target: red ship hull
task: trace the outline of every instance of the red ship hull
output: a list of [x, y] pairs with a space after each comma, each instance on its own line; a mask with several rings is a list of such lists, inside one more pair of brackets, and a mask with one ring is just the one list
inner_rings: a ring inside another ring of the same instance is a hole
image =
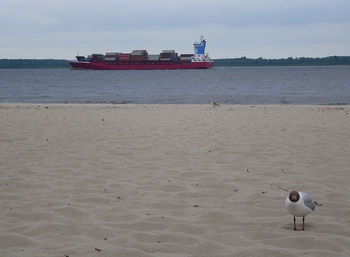
[[214, 66], [214, 62], [202, 62], [180, 63], [158, 64], [134, 64], [130, 63], [126, 64], [109, 64], [101, 62], [69, 62], [73, 69], [96, 70], [147, 70], [178, 69], [206, 69], [210, 68]]

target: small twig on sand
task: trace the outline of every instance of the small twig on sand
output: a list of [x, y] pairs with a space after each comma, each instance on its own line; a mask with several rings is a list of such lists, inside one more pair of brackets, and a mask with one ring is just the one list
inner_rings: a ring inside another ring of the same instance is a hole
[[278, 188], [287, 192], [288, 192], [290, 191], [286, 189], [281, 187], [278, 185], [277, 186]]
[[276, 186], [277, 188], [287, 192], [289, 192], [289, 190], [281, 187], [282, 186], [271, 184], [271, 186]]

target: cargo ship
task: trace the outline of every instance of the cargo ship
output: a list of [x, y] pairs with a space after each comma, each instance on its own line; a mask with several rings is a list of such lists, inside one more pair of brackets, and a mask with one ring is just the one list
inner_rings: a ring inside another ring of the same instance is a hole
[[104, 54], [93, 54], [86, 56], [76, 56], [77, 61], [71, 61], [70, 64], [73, 69], [96, 70], [143, 70], [166, 69], [207, 69], [214, 66], [214, 62], [209, 57], [207, 53], [205, 53], [206, 42], [201, 36], [200, 42], [194, 42], [194, 54], [180, 54], [180, 55], [173, 50], [164, 50], [159, 54], [150, 54], [145, 50], [134, 50], [130, 53], [111, 52]]

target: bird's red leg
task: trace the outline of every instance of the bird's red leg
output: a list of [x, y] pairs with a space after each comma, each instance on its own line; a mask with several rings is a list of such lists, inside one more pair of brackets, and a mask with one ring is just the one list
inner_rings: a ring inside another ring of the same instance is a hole
[[303, 215], [303, 225], [302, 230], [304, 230], [304, 223], [305, 217]]
[[296, 220], [294, 215], [294, 230], [296, 230]]

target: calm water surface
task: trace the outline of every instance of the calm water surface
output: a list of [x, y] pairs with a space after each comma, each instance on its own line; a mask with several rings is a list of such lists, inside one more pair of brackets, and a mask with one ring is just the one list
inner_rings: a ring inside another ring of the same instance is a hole
[[208, 104], [212, 100], [222, 104], [350, 104], [350, 66], [329, 66], [325, 67], [267, 67], [245, 68], [215, 68], [207, 70], [182, 70], [120, 71], [88, 71], [65, 69], [0, 69], [0, 103], [125, 103], [148, 104]]

